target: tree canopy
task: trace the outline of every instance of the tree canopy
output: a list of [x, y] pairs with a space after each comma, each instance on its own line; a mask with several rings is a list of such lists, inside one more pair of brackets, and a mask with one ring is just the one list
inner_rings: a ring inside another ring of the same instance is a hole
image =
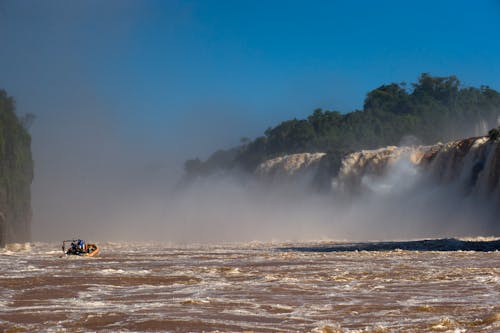
[[389, 145], [398, 145], [405, 136], [416, 136], [423, 144], [430, 144], [440, 141], [445, 141], [475, 134], [474, 124], [495, 124], [500, 116], [500, 93], [486, 86], [476, 87], [463, 87], [456, 76], [438, 77], [424, 72], [417, 81], [409, 86], [405, 83], [392, 83], [381, 86], [367, 93], [364, 103], [363, 109], [344, 114], [333, 110], [316, 109], [305, 119], [297, 119], [287, 120], [265, 131], [264, 135], [227, 151], [218, 151], [206, 161], [192, 160], [186, 162], [186, 171], [190, 174], [198, 174], [192, 170], [204, 170], [204, 174], [220, 169], [238, 167], [251, 171], [264, 160], [280, 155], [293, 153], [322, 151], [339, 156], [351, 151], [363, 149], [372, 149]]

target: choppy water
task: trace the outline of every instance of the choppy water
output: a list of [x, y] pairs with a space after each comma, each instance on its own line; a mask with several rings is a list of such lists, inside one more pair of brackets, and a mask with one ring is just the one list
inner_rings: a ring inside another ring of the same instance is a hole
[[245, 331], [268, 332], [291, 331], [338, 332], [500, 332], [500, 252], [400, 250], [378, 251], [314, 251], [325, 244], [258, 244], [174, 247], [150, 243], [111, 243], [101, 244], [101, 255], [96, 258], [69, 257], [60, 259], [60, 244], [37, 243], [26, 249], [0, 250], [0, 331], [12, 332], [163, 331]]

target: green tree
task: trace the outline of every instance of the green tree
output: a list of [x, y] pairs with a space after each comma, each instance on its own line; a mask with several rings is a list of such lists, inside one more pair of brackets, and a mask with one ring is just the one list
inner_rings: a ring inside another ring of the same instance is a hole
[[[212, 156], [199, 167], [206, 174], [221, 167], [227, 168], [238, 167], [251, 171], [262, 161], [278, 155], [309, 151], [331, 151], [330, 155], [341, 154], [347, 151], [378, 148], [382, 146], [399, 144], [405, 135], [415, 135], [425, 144], [454, 139], [470, 130], [472, 124], [484, 121], [489, 124], [495, 123], [500, 115], [500, 93], [486, 86], [478, 88], [461, 86], [460, 82], [455, 76], [437, 77], [424, 72], [408, 90], [406, 83], [392, 83], [381, 86], [367, 93], [364, 103], [363, 109], [344, 114], [317, 108], [305, 119], [297, 119], [285, 120], [276, 126], [266, 129], [263, 136], [249, 142], [245, 141], [236, 151]], [[328, 157], [333, 161], [339, 161], [340, 155]]]
[[500, 137], [500, 127], [496, 128], [494, 128], [489, 131], [488, 134], [489, 140], [494, 141], [499, 139]]

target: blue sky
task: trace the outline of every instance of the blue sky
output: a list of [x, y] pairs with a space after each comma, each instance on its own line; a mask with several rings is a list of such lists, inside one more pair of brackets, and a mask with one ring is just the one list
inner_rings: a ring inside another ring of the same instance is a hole
[[179, 170], [184, 159], [199, 156], [203, 158], [216, 149], [236, 145], [243, 136], [253, 138], [283, 120], [307, 117], [316, 107], [347, 112], [362, 107], [365, 94], [370, 90], [389, 82], [414, 82], [422, 71], [444, 76], [454, 74], [466, 85], [478, 86], [484, 84], [500, 91], [500, 1], [494, 1], [222, 1], [152, 1], [124, 0], [56, 1], [0, 0], [0, 86], [17, 100], [18, 113], [34, 113], [37, 117], [32, 129], [36, 179], [33, 186], [35, 218], [52, 219], [48, 209], [64, 197], [87, 202], [98, 185], [107, 184], [100, 190], [110, 197], [117, 190], [126, 192], [124, 178], [156, 184], [159, 177], [169, 169]]
[[347, 112], [361, 107], [366, 92], [384, 83], [405, 81], [412, 82], [424, 71], [437, 75], [455, 74], [467, 85], [485, 84], [500, 90], [500, 48], [497, 37], [500, 30], [500, 3], [496, 1], [421, 1], [413, 3], [398, 1], [73, 1], [1, 1], [0, 6], [0, 37], [4, 42], [0, 57], [0, 85], [17, 99], [20, 113], [33, 112], [40, 119], [50, 112], [71, 113], [73, 108], [93, 108], [95, 112], [108, 115], [119, 133], [134, 142], [140, 136], [146, 145], [173, 140], [186, 138], [186, 149], [195, 154], [236, 143], [242, 135], [254, 137], [284, 119], [306, 117], [314, 108], [319, 107]]

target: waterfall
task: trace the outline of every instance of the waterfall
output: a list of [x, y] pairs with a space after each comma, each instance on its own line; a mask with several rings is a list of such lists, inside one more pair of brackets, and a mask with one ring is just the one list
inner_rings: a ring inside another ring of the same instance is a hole
[[392, 146], [375, 150], [366, 150], [349, 154], [343, 159], [341, 168], [334, 182], [335, 186], [334, 190], [351, 193], [356, 193], [375, 189], [382, 186], [389, 191], [393, 183], [412, 182], [412, 177], [418, 174], [420, 179], [438, 185], [454, 184], [465, 195], [490, 196], [496, 199], [500, 204], [500, 142], [490, 140], [486, 137], [476, 137], [467, 139], [453, 141], [445, 144], [439, 144], [428, 146], [396, 147]]
[[317, 166], [320, 161], [327, 154], [323, 153], [302, 153], [298, 154], [286, 155], [268, 160], [258, 166], [255, 172], [258, 176], [271, 176], [275, 177], [292, 176]]
[[474, 126], [474, 135], [477, 136], [481, 136], [486, 134], [491, 127], [489, 126], [487, 121], [483, 119], [480, 119], [478, 123]]
[[[348, 154], [342, 159], [338, 174], [330, 174], [326, 181], [332, 181], [331, 190], [336, 193], [350, 194], [362, 194], [368, 192], [383, 193], [421, 185], [424, 181], [426, 185], [439, 186], [453, 185], [464, 196], [492, 197], [500, 203], [500, 141], [490, 141], [487, 137], [475, 137], [427, 146], [393, 146], [372, 150], [364, 150]], [[255, 173], [259, 178], [292, 181], [321, 171], [321, 160], [327, 155], [324, 153], [302, 153], [282, 156], [265, 161], [256, 169]]]
[[494, 198], [499, 196], [500, 184], [500, 142], [488, 140], [486, 137], [480, 137], [454, 141], [441, 146], [440, 150], [426, 161], [426, 171], [437, 183], [448, 184], [453, 182], [457, 184], [464, 195], [492, 196]]

